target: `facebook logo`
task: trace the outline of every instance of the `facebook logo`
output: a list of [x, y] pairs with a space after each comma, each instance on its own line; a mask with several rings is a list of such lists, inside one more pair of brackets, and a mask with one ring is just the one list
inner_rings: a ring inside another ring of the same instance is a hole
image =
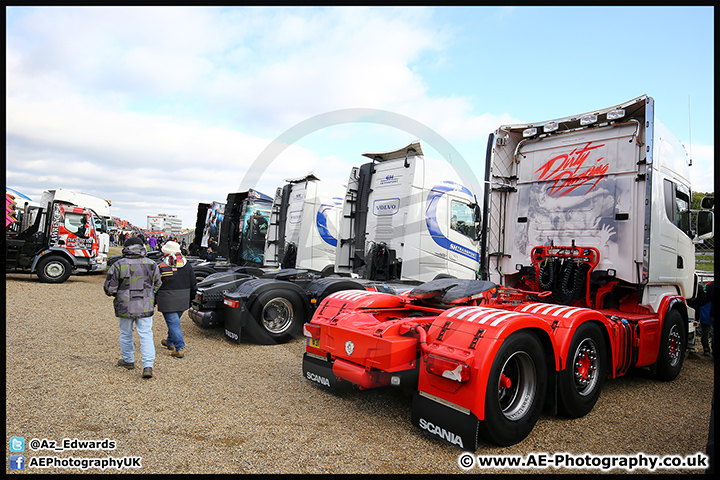
[[15, 452], [23, 452], [25, 447], [25, 441], [23, 437], [11, 437], [9, 441], [9, 447], [10, 451]]
[[24, 455], [11, 455], [10, 458], [10, 469], [13, 470], [23, 470], [25, 466], [25, 462]]

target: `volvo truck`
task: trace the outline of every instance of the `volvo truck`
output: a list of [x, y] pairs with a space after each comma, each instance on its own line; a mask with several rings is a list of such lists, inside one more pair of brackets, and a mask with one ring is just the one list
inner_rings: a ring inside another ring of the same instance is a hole
[[[198, 295], [222, 295], [222, 304], [212, 313], [223, 326], [227, 338], [239, 343], [242, 331], [255, 342], [267, 344], [283, 343], [302, 335], [302, 325], [310, 319], [318, 304], [330, 294], [343, 290], [386, 292], [396, 294], [439, 276], [473, 279], [477, 277], [479, 265], [478, 218], [479, 210], [473, 194], [463, 185], [454, 169], [447, 162], [425, 157], [420, 142], [414, 142], [406, 147], [392, 152], [363, 154], [371, 161], [351, 170], [342, 203], [342, 214], [337, 235], [333, 270], [325, 268], [321, 271], [299, 268], [289, 268], [268, 272], [259, 278], [225, 276], [225, 285], [216, 284], [211, 291], [198, 289]], [[320, 219], [321, 202], [315, 202], [308, 219]], [[320, 232], [328, 225], [316, 220], [311, 225]], [[201, 313], [191, 310], [191, 316], [198, 323]]]
[[[273, 199], [267, 195], [253, 189], [228, 194], [226, 203], [215, 202], [211, 204], [199, 203], [195, 237], [190, 252], [201, 255], [193, 264], [197, 279], [201, 281], [212, 274], [245, 267], [241, 271], [259, 272], [258, 268], [263, 266], [263, 254], [267, 229], [257, 228], [261, 218], [266, 224], [269, 217]], [[209, 260], [201, 254], [206, 252], [211, 238], [216, 242], [213, 259]]]
[[[198, 285], [197, 293], [189, 311], [190, 318], [200, 327], [213, 327], [224, 324], [226, 316], [235, 312], [225, 307], [238, 303], [225, 302], [224, 295], [235, 290], [248, 280], [258, 280], [267, 289], [269, 284], [290, 289], [283, 298], [274, 298], [263, 302], [266, 317], [280, 307], [289, 308], [294, 307], [286, 297], [306, 296], [304, 291], [296, 287], [310, 279], [321, 278], [334, 270], [335, 249], [340, 211], [338, 194], [343, 191], [340, 185], [335, 186], [321, 182], [312, 172], [306, 176], [287, 180], [285, 185], [277, 188], [271, 208], [247, 215], [247, 224], [243, 238], [252, 238], [256, 243], [255, 250], [265, 251], [260, 257], [262, 264], [243, 264], [237, 261], [228, 263], [228, 268], [221, 270], [217, 268]], [[349, 288], [356, 284], [339, 281], [338, 288]], [[296, 285], [290, 286], [276, 282], [289, 280]]]

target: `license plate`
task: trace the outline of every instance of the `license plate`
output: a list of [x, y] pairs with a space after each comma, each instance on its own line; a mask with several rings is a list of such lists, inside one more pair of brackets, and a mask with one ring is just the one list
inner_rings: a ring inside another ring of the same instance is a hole
[[319, 344], [320, 345], [319, 339], [316, 339], [311, 337], [307, 337], [307, 346], [320, 349], [319, 348]]

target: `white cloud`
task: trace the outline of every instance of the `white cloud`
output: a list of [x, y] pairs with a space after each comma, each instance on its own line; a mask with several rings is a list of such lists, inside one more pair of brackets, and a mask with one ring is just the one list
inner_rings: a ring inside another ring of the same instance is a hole
[[[112, 199], [114, 212], [142, 225], [145, 216], [159, 213], [178, 214], [186, 227], [194, 225], [197, 202], [224, 201], [228, 193], [236, 191], [248, 167], [272, 140], [293, 126], [316, 115], [345, 108], [373, 108], [402, 114], [433, 129], [469, 157], [483, 156], [488, 134], [500, 125], [520, 122], [508, 114], [482, 111], [479, 99], [434, 89], [420, 73], [428, 64], [436, 67], [445, 61], [453, 26], [437, 22], [430, 8], [256, 8], [84, 7], [17, 9], [6, 24], [6, 181], [38, 195], [44, 188], [73, 188]], [[351, 165], [362, 163], [361, 152], [397, 149], [411, 135], [388, 127], [346, 126], [303, 139], [276, 158], [256, 186], [270, 196], [285, 178], [303, 175], [312, 170], [324, 180], [345, 182]], [[713, 146], [693, 146], [695, 183], [712, 185]], [[513, 10], [495, 12], [500, 19]]]

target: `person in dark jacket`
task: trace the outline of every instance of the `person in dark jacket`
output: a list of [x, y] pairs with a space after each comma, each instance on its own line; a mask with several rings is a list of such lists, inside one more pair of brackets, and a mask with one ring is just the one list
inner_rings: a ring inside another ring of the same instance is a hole
[[120, 332], [120, 345], [122, 357], [116, 365], [129, 369], [134, 369], [134, 356], [133, 323], [139, 336], [143, 368], [143, 378], [151, 378], [155, 355], [155, 348], [153, 343], [152, 320], [155, 304], [155, 294], [162, 284], [160, 272], [156, 263], [147, 258], [143, 241], [138, 237], [130, 237], [124, 243], [123, 256], [109, 267], [103, 289], [106, 295], [114, 297], [114, 310], [119, 322]]
[[[709, 303], [709, 308], [707, 309], [708, 321], [708, 325], [702, 325], [703, 338], [704, 340], [706, 329], [708, 332], [714, 330], [714, 319], [715, 315], [714, 310], [714, 281], [710, 281], [706, 287], [706, 291], [705, 292], [708, 305]], [[712, 338], [709, 345], [703, 344], [704, 349], [705, 347], [705, 354], [710, 353], [714, 360], [714, 332]]]
[[162, 283], [157, 295], [157, 303], [158, 309], [163, 315], [168, 328], [168, 335], [166, 340], [162, 340], [161, 344], [171, 350], [171, 355], [177, 358], [184, 358], [185, 345], [180, 323], [180, 319], [184, 311], [189, 308], [191, 300], [195, 295], [197, 281], [191, 264], [182, 256], [179, 243], [172, 241], [164, 243], [162, 250], [164, 256], [159, 265]]

